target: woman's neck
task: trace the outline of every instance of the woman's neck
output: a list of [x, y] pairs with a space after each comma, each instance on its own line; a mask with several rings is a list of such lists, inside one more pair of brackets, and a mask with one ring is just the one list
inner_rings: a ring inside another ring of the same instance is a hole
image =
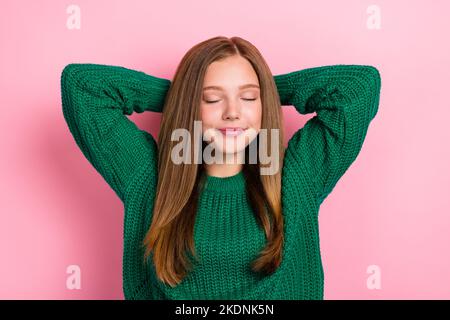
[[236, 153], [234, 154], [227, 154], [229, 155], [224, 154], [222, 163], [213, 163], [209, 164], [205, 163], [203, 164], [206, 172], [209, 176], [220, 177], [228, 177], [233, 176], [240, 172], [243, 168], [244, 158], [245, 158], [243, 153]]

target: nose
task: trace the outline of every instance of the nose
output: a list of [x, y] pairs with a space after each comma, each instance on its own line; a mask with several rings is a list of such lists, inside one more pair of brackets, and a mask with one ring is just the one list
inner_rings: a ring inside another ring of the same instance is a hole
[[230, 101], [227, 104], [226, 108], [223, 115], [224, 120], [230, 120], [239, 119], [240, 115], [240, 107], [238, 102]]

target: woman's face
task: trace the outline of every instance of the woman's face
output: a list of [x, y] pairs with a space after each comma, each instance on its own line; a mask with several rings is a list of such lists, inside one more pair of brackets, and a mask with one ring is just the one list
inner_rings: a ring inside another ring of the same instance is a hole
[[200, 109], [202, 124], [202, 133], [206, 137], [205, 142], [215, 144], [215, 150], [224, 153], [236, 153], [244, 150], [249, 143], [256, 137], [260, 130], [261, 124], [262, 109], [258, 77], [251, 64], [243, 57], [236, 55], [220, 61], [215, 61], [208, 66], [205, 76], [203, 86], [203, 90]]

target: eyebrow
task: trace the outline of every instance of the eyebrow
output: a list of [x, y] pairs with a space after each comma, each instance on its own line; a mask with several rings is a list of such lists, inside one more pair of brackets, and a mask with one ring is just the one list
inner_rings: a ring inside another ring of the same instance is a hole
[[[260, 89], [260, 87], [258, 85], [254, 84], [245, 84], [245, 85], [238, 86], [240, 90], [248, 88], [255, 88]], [[223, 87], [217, 86], [206, 86], [208, 87], [204, 87], [203, 90], [219, 90], [223, 91]]]

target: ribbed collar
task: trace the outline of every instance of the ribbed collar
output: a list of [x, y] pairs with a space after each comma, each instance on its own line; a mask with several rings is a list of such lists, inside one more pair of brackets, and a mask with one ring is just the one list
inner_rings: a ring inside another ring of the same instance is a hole
[[240, 172], [232, 176], [225, 177], [221, 177], [211, 176], [204, 172], [204, 190], [212, 191], [227, 192], [240, 192], [244, 190], [246, 185], [245, 182], [245, 177], [242, 170]]

